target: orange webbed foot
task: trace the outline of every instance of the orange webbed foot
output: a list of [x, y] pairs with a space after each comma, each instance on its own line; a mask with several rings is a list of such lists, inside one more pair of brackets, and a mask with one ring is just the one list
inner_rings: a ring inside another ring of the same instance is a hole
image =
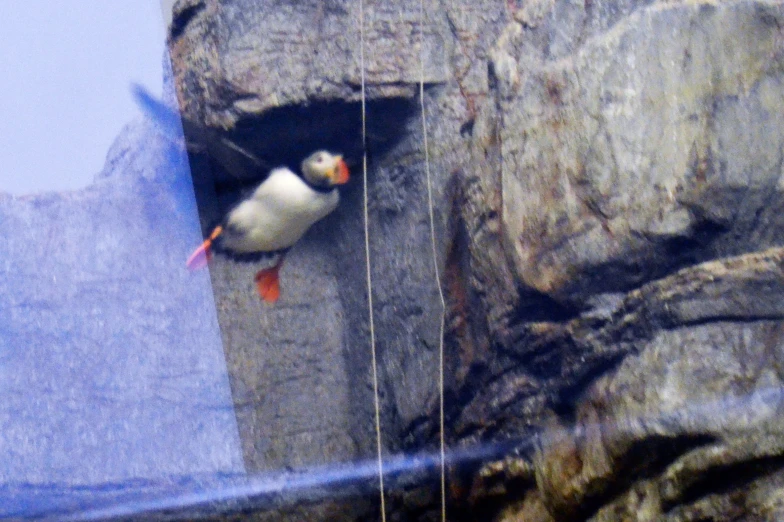
[[256, 275], [254, 279], [256, 283], [258, 293], [265, 302], [273, 303], [277, 301], [280, 295], [279, 270], [279, 266], [276, 265], [268, 269], [260, 270]]
[[206, 267], [211, 258], [211, 247], [212, 243], [222, 232], [222, 227], [218, 226], [213, 231], [209, 237], [204, 241], [202, 245], [193, 252], [186, 262], [186, 266], [191, 272]]
[[205, 240], [205, 244], [202, 245], [193, 252], [186, 262], [187, 268], [191, 271], [199, 270], [207, 265], [211, 258], [210, 247]]

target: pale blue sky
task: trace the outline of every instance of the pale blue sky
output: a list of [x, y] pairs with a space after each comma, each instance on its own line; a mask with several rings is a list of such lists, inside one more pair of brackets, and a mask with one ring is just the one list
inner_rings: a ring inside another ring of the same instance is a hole
[[140, 114], [128, 90], [132, 82], [140, 83], [157, 96], [161, 94], [162, 64], [165, 35], [160, 0], [113, 0], [109, 3], [90, 0], [70, 0], [63, 2], [48, 0], [3, 1], [0, 32], [3, 36], [0, 53], [0, 191], [18, 195], [44, 191], [77, 189], [87, 186], [102, 168], [108, 148], [124, 125]]

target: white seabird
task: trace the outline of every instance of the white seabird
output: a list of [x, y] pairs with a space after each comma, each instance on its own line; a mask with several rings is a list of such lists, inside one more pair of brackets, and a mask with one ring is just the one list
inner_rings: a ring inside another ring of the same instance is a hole
[[280, 252], [280, 256], [273, 267], [259, 271], [255, 277], [258, 292], [262, 299], [268, 302], [275, 302], [280, 295], [279, 272], [288, 249], [296, 243], [312, 225], [335, 210], [339, 202], [338, 185], [345, 184], [349, 178], [348, 167], [341, 156], [322, 150], [309, 155], [301, 164], [301, 177], [288, 168], [277, 168], [271, 171], [267, 179], [258, 186], [249, 198], [240, 203], [228, 213], [223, 224], [215, 228], [206, 240], [187, 260], [187, 267], [194, 270], [205, 266], [209, 260], [212, 244], [218, 239], [220, 248], [238, 254], [246, 254], [268, 252]]

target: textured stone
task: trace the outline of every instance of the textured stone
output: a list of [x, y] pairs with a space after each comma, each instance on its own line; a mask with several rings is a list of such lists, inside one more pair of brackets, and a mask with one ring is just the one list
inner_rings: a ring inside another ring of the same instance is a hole
[[[600, 326], [594, 322], [587, 328], [576, 318], [564, 334], [600, 350], [631, 353], [613, 373], [592, 383], [574, 411], [576, 429], [553, 425], [541, 437], [543, 447], [536, 460], [538, 484], [552, 513], [588, 518], [604, 501], [611, 500], [610, 506], [629, 506], [628, 502], [642, 502], [651, 515], [640, 514], [635, 520], [659, 519], [676, 509], [685, 509], [710, 492], [721, 498], [723, 489], [704, 485], [713, 481], [727, 481], [726, 489], [741, 487], [780, 467], [784, 428], [780, 421], [783, 402], [781, 375], [772, 362], [781, 358], [781, 321], [784, 309], [762, 313], [742, 303], [759, 295], [760, 285], [781, 295], [784, 278], [784, 253], [778, 248], [759, 254], [753, 254], [689, 268], [630, 293], [617, 313]], [[722, 293], [737, 302], [732, 316], [702, 296], [730, 284], [734, 291]], [[712, 478], [718, 468], [744, 470], [735, 477]], [[671, 313], [685, 301], [700, 317]], [[644, 482], [630, 485], [625, 477], [630, 471], [646, 476]], [[629, 490], [623, 501], [613, 498]], [[611, 514], [613, 507], [601, 508]]]
[[[271, 165], [290, 163], [317, 148], [328, 147], [345, 153], [355, 180], [343, 191], [340, 209], [313, 228], [288, 257], [282, 273], [283, 298], [273, 307], [260, 305], [251, 284], [257, 265], [224, 258], [215, 259], [211, 272], [235, 396], [249, 406], [237, 412], [247, 465], [251, 471], [372, 457], [375, 447], [362, 223], [359, 12], [357, 2], [179, 2], [170, 34], [176, 83], [184, 116], [210, 132], [223, 132]], [[440, 10], [435, 2], [425, 2], [425, 25], [420, 24], [419, 3], [365, 3], [369, 173], [369, 223], [376, 335], [379, 353], [385, 447], [399, 450], [408, 431], [428, 420], [437, 401], [436, 386], [439, 305], [434, 279], [421, 124], [416, 96], [420, 79], [420, 29], [424, 38], [426, 99], [438, 251], [444, 257], [449, 201], [446, 185], [458, 162], [467, 158], [460, 129], [476, 102], [488, 90], [487, 79], [475, 57], [488, 49], [494, 35], [484, 28], [499, 26], [503, 11], [489, 3]], [[201, 170], [196, 156], [194, 176], [206, 231], [238, 196], [237, 178], [261, 179], [265, 171], [236, 168], [236, 161], [205, 161]], [[422, 445], [421, 434], [408, 437]]]
[[[508, 62], [515, 46], [523, 45], [529, 35], [516, 24], [507, 29], [491, 56], [499, 84], [499, 113], [487, 116], [501, 119], [501, 177], [503, 238], [519, 279], [528, 287], [569, 305], [583, 307], [589, 297], [598, 293], [622, 291], [696, 260], [740, 253], [779, 243], [781, 195], [776, 189], [781, 177], [782, 111], [780, 8], [774, 5], [731, 2], [719, 4], [664, 3], [637, 10], [602, 31], [579, 35], [562, 52], [556, 34], [543, 56], [519, 54], [515, 63]], [[573, 16], [589, 26], [593, 10], [566, 2], [552, 20], [559, 28]]]
[[[713, 400], [731, 396], [711, 351], [747, 338], [750, 349], [733, 357], [756, 359], [767, 328], [776, 328], [782, 309], [778, 251], [725, 259], [779, 245], [782, 112], [780, 2], [566, 2], [528, 1], [472, 7], [426, 3], [428, 131], [435, 186], [438, 240], [448, 298], [447, 380], [450, 439], [462, 446], [542, 435], [539, 453], [520, 449], [537, 480], [504, 478], [501, 489], [475, 481], [470, 497], [452, 497], [453, 507], [508, 519], [524, 516], [542, 520], [621, 513], [721, 512], [721, 500], [692, 502], [688, 486], [677, 500], [636, 502], [664, 469], [686, 453], [730, 437], [732, 423], [705, 424], [697, 410], [684, 411], [671, 431], [634, 427], [676, 423], [660, 397], [627, 412], [623, 396], [610, 392], [601, 412], [589, 405], [605, 379], [627, 379], [651, 398], [663, 391], [696, 407], [700, 399], [690, 391], [713, 389]], [[268, 162], [282, 162], [323, 144], [345, 151], [353, 165], [360, 165], [357, 10], [354, 3], [243, 5], [243, 18], [254, 21], [253, 31], [232, 17], [241, 2], [184, 2], [171, 36], [180, 102], [189, 118], [235, 139]], [[371, 254], [382, 382], [382, 424], [387, 449], [415, 448], [434, 440], [436, 304], [426, 252], [429, 247], [421, 134], [416, 115], [417, 54], [409, 46], [417, 34], [416, 4], [406, 3], [393, 12], [370, 1], [365, 11], [370, 165], [369, 177]], [[373, 453], [369, 384], [356, 388], [356, 375], [369, 375], [363, 283], [356, 268], [363, 265], [360, 196], [357, 185], [347, 188], [339, 211], [317, 227], [292, 254], [288, 277], [327, 291], [322, 306], [344, 334], [320, 349], [344, 356], [343, 368], [328, 367], [351, 394], [304, 400], [341, 416], [333, 425], [316, 415], [301, 425], [317, 434], [323, 426], [349, 426], [355, 443], [302, 459], [303, 450], [286, 442], [273, 458], [245, 449], [257, 467]], [[282, 341], [275, 330], [252, 331], [251, 270], [221, 259], [213, 269], [222, 325], [236, 324], [224, 338], [235, 384], [265, 382], [247, 369], [256, 359]], [[221, 198], [231, 201], [232, 180], [256, 174], [225, 166], [203, 175]], [[294, 303], [307, 309], [311, 290], [293, 287], [290, 301], [264, 313], [274, 325], [294, 326], [286, 309]], [[701, 374], [635, 373], [656, 352], [669, 371], [702, 362]], [[420, 499], [434, 497], [411, 491], [396, 508], [424, 518]], [[227, 205], [209, 194], [200, 198], [205, 224]], [[244, 440], [270, 417], [258, 408], [241, 425]], [[312, 258], [336, 259], [333, 275], [313, 277]], [[615, 406], [613, 440], [602, 446], [600, 421]], [[288, 24], [292, 32], [282, 37], [285, 59], [266, 34]], [[762, 437], [761, 417], [749, 419], [748, 431]], [[736, 394], [755, 401], [751, 383]], [[245, 285], [241, 302], [225, 297]], [[324, 19], [333, 24], [328, 31], [313, 31]], [[259, 80], [267, 69], [275, 69], [267, 83]], [[263, 383], [261, 397], [277, 393]], [[647, 459], [646, 451], [663, 453], [660, 459]]]

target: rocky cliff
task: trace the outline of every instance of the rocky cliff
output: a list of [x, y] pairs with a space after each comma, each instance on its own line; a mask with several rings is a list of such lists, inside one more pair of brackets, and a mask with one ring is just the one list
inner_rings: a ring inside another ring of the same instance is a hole
[[[451, 466], [449, 510], [454, 519], [535, 520], [775, 520], [784, 514], [781, 406], [782, 228], [784, 137], [784, 5], [773, 1], [519, 1], [426, 2], [420, 19], [418, 2], [365, 1], [371, 254], [385, 452], [406, 452], [435, 447], [437, 439], [437, 359], [439, 307], [430, 266], [423, 140], [417, 105], [424, 101], [436, 197], [437, 243], [447, 296], [447, 443], [453, 450], [512, 441], [494, 462]], [[315, 462], [324, 463], [373, 455], [372, 415], [360, 183], [353, 182], [337, 213], [315, 228], [292, 253], [280, 306], [261, 309], [249, 288], [252, 270], [225, 258], [213, 267], [214, 286], [235, 395], [256, 397], [257, 406], [238, 413], [246, 463], [257, 470]], [[178, 95], [184, 115], [237, 141], [270, 164], [285, 163], [321, 145], [344, 151], [356, 166], [361, 158], [359, 2], [204, 1], [179, 1], [169, 35]], [[200, 174], [202, 218], [209, 223], [243, 182], [257, 176], [246, 165], [213, 157]], [[402, 519], [433, 516], [437, 493], [425, 486], [391, 494]], [[417, 97], [420, 78], [426, 83], [424, 100]]]

